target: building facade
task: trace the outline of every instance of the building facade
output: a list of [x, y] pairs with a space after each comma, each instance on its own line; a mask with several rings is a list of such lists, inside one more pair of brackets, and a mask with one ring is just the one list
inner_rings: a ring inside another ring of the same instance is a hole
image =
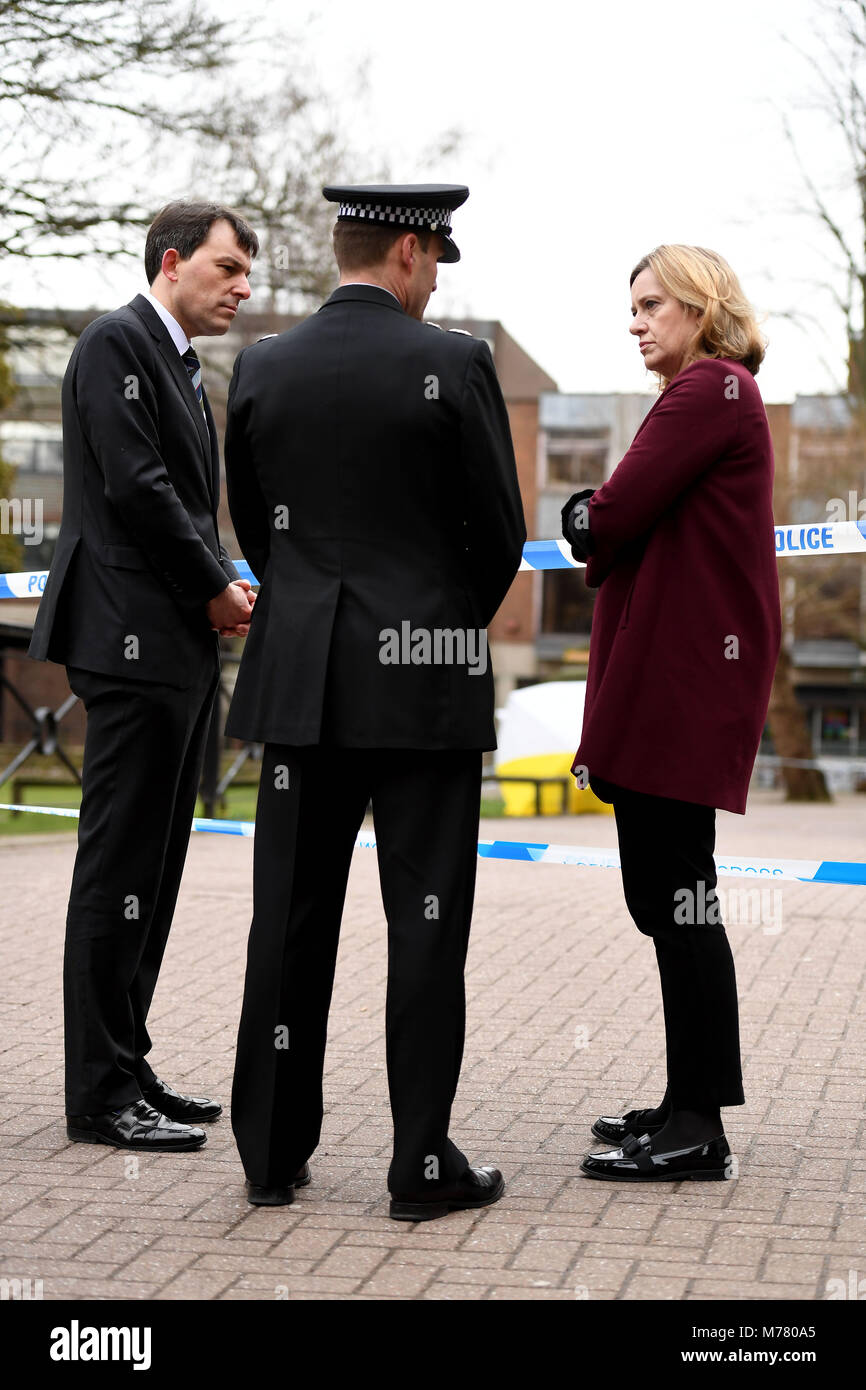
[[[443, 319], [440, 327], [461, 329], [488, 341], [508, 408], [529, 538], [559, 537], [562, 505], [575, 490], [600, 486], [616, 466], [655, 399], [655, 393], [565, 394], [497, 320]], [[866, 562], [858, 556], [783, 561], [780, 568], [786, 643], [792, 655], [795, 689], [807, 717], [815, 755], [849, 760], [866, 759]], [[41, 505], [41, 542], [22, 546], [21, 569], [47, 569], [59, 526], [62, 504], [62, 436], [60, 418], [60, 384], [75, 338], [98, 310], [74, 312], [26, 310], [14, 330], [13, 369], [18, 391], [14, 401], [0, 416], [0, 447], [6, 460], [16, 466], [15, 497]], [[848, 395], [809, 396], [767, 406], [776, 460], [775, 512], [778, 523], [838, 520], [841, 506], [849, 520], [866, 520], [866, 430]], [[513, 688], [548, 678], [585, 678], [594, 598], [580, 569], [518, 574], [489, 630], [498, 708]], [[267, 333], [283, 332], [301, 317], [241, 311], [226, 337], [199, 341], [204, 376], [220, 434], [224, 426], [226, 393], [237, 351]], [[34, 705], [59, 705], [66, 690], [63, 671], [27, 661], [20, 643], [3, 646], [2, 669]], [[27, 718], [6, 691], [0, 701], [0, 742], [28, 737]], [[3, 602], [0, 623], [21, 630], [32, 624], [35, 602]], [[233, 555], [239, 554], [223, 492], [220, 514], [221, 537]], [[69, 726], [72, 737], [84, 730], [74, 717]]]
[[[62, 439], [60, 389], [65, 368], [78, 335], [101, 311], [22, 311], [13, 330], [13, 347], [10, 355], [17, 392], [12, 404], [0, 414], [0, 449], [4, 458], [16, 467], [15, 496], [25, 509], [39, 506], [41, 536], [38, 543], [22, 543], [20, 569], [41, 570], [49, 568], [62, 514]], [[557, 390], [555, 382], [496, 320], [442, 319], [442, 330], [458, 329], [484, 339], [491, 349], [508, 411], [529, 536], [537, 535], [536, 496], [540, 395]], [[519, 574], [489, 629], [489, 644], [497, 684], [496, 699], [499, 707], [515, 685], [536, 679], [537, 575]], [[0, 632], [0, 670], [32, 706], [59, 705], [68, 692], [62, 668], [26, 659], [21, 633], [32, 625], [37, 602], [4, 600], [0, 609], [0, 623], [7, 627], [5, 646]], [[301, 317], [241, 310], [225, 337], [197, 340], [203, 376], [222, 444], [227, 392], [234, 361], [240, 349], [268, 333], [283, 332], [301, 321]], [[0, 742], [13, 743], [29, 737], [30, 723], [17, 702], [5, 688], [0, 694]], [[240, 555], [222, 487], [219, 517], [221, 539], [234, 557]], [[74, 711], [65, 724], [71, 742], [83, 738], [83, 715]], [[230, 664], [225, 675], [229, 687], [233, 675]], [[12, 629], [17, 629], [18, 640], [12, 641]]]

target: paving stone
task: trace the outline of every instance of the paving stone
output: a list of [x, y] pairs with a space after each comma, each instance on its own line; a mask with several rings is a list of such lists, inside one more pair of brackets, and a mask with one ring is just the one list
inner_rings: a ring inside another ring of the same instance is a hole
[[[128, 1153], [66, 1140], [62, 1098], [62, 932], [75, 836], [0, 841], [4, 905], [0, 959], [7, 996], [0, 1017], [0, 1275], [44, 1278], [46, 1299], [380, 1301], [806, 1300], [826, 1297], [828, 1278], [866, 1278], [865, 1158], [866, 1036], [860, 1009], [866, 977], [863, 889], [786, 883], [784, 930], [771, 938], [741, 923], [730, 926], [740, 989], [746, 1105], [724, 1112], [728, 1135], [741, 1167], [735, 1183], [619, 1186], [585, 1180], [578, 1171], [583, 1154], [604, 1148], [589, 1132], [597, 1115], [659, 1101], [665, 1085], [663, 1022], [654, 954], [627, 917], [617, 874], [481, 860], [467, 972], [468, 1016], [465, 1060], [451, 1130], [472, 1161], [495, 1162], [506, 1173], [507, 1195], [496, 1207], [414, 1226], [389, 1220], [386, 1182], [391, 1140], [383, 1034], [386, 938], [374, 853], [358, 851], [350, 878], [326, 1061], [326, 1114], [310, 1187], [289, 1208], [251, 1209], [227, 1114], [251, 905], [252, 845], [242, 840], [193, 836], [179, 905], [151, 1015], [154, 1065], [171, 1085], [219, 1098], [227, 1108], [198, 1154], [147, 1156], [131, 1172]], [[719, 852], [862, 858], [866, 834], [866, 797], [842, 796], [815, 821], [814, 807], [783, 805], [776, 793], [756, 793], [745, 818], [718, 814]], [[611, 817], [484, 823], [488, 837], [616, 844]], [[573, 1047], [578, 1027], [587, 1046]]]

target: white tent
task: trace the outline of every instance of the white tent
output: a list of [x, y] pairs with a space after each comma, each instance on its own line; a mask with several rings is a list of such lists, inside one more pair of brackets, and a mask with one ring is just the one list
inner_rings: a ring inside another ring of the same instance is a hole
[[502, 763], [531, 756], [562, 753], [574, 754], [579, 742], [582, 727], [586, 681], [554, 681], [525, 687], [511, 692], [500, 715], [495, 763], [498, 770]]
[[611, 808], [599, 801], [590, 788], [578, 788], [570, 769], [581, 735], [586, 685], [585, 681], [553, 681], [522, 688], [511, 693], [499, 715], [498, 744], [495, 757], [495, 769], [502, 777], [557, 780], [541, 786], [538, 801], [532, 780], [500, 783], [506, 815], [524, 816], [534, 814], [538, 804], [542, 814], [558, 814], [562, 811], [611, 813]]

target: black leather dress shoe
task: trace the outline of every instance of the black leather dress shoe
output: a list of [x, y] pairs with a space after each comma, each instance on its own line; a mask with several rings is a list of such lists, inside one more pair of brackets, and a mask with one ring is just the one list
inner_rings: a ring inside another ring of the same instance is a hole
[[245, 1183], [248, 1202], [254, 1205], [275, 1206], [291, 1204], [294, 1200], [295, 1188], [308, 1186], [311, 1181], [311, 1172], [309, 1164], [305, 1163], [303, 1168], [299, 1171], [292, 1183], [281, 1186], [264, 1186], [253, 1184], [248, 1179]]
[[657, 1153], [652, 1152], [652, 1140], [648, 1134], [638, 1137], [630, 1136], [624, 1140], [621, 1147], [602, 1153], [587, 1155], [579, 1167], [589, 1177], [620, 1181], [643, 1182], [689, 1179], [698, 1180], [723, 1180], [734, 1175], [730, 1148], [724, 1135], [696, 1147]]
[[131, 1102], [119, 1110], [92, 1115], [67, 1116], [67, 1136], [74, 1141], [89, 1143], [99, 1143], [142, 1152], [177, 1152], [198, 1149], [206, 1142], [207, 1136], [203, 1130], [172, 1121], [142, 1100]]
[[431, 1220], [446, 1215], [449, 1211], [483, 1207], [496, 1202], [503, 1194], [505, 1185], [501, 1172], [489, 1164], [479, 1167], [469, 1167], [461, 1177], [453, 1182], [437, 1189], [432, 1196], [419, 1198], [392, 1194], [389, 1214], [394, 1220], [415, 1221]]
[[650, 1137], [659, 1132], [664, 1121], [657, 1123], [647, 1123], [643, 1117], [656, 1112], [646, 1109], [636, 1109], [619, 1116], [600, 1116], [591, 1127], [591, 1132], [602, 1141], [618, 1146], [629, 1136], [639, 1137], [646, 1132]]
[[170, 1119], [187, 1124], [203, 1121], [208, 1122], [217, 1119], [222, 1112], [222, 1107], [218, 1102], [202, 1097], [187, 1097], [180, 1094], [167, 1084], [157, 1079], [152, 1086], [142, 1093], [145, 1101], [155, 1109]]

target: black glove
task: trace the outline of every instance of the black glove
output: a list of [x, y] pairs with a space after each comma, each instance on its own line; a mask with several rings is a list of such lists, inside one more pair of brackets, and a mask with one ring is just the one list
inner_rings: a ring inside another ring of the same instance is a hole
[[562, 535], [570, 544], [573, 557], [577, 560], [585, 562], [596, 550], [589, 524], [589, 510], [586, 502], [594, 495], [595, 489], [586, 489], [572, 495], [562, 509]]

